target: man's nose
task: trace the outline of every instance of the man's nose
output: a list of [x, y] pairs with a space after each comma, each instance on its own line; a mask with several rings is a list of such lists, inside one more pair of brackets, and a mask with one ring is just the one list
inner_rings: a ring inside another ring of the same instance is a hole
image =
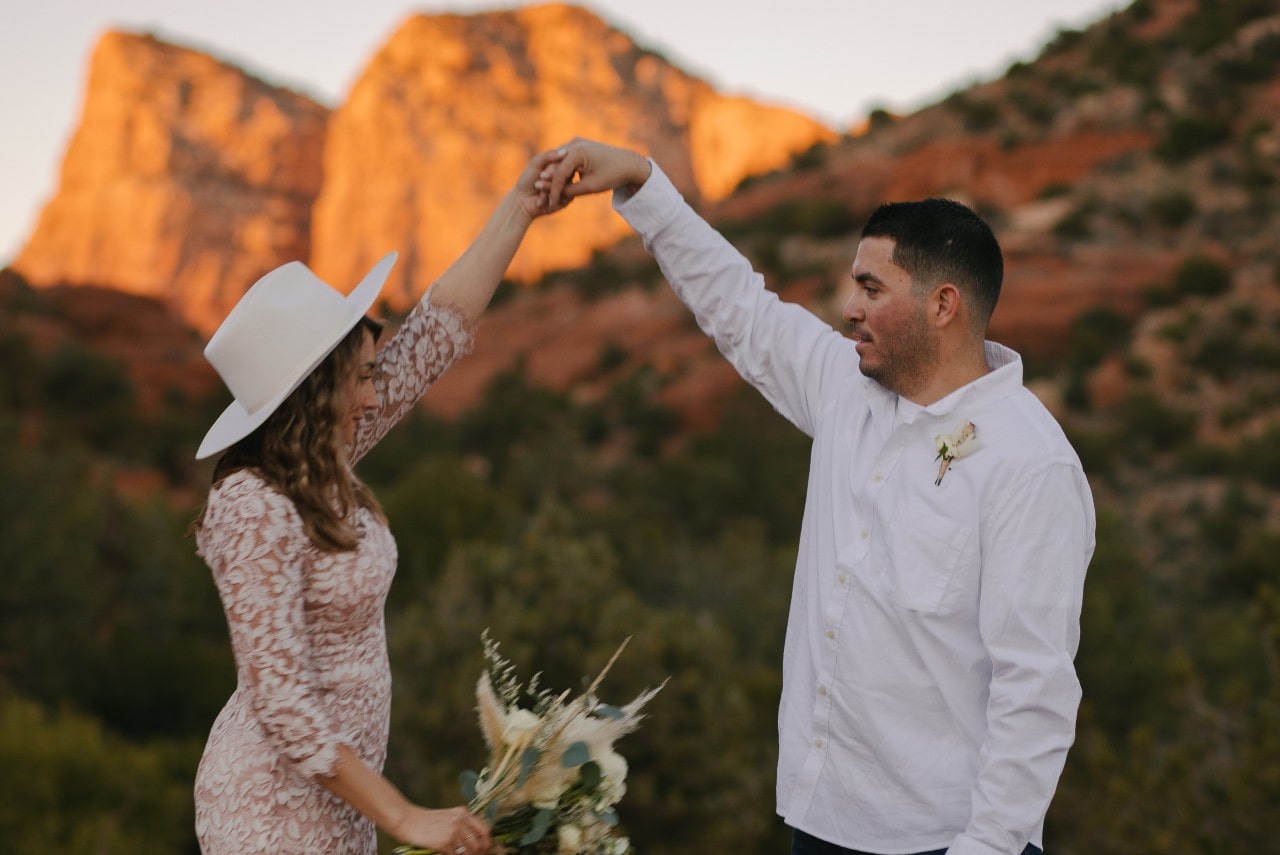
[[846, 323], [850, 323], [863, 320], [865, 316], [862, 306], [855, 293], [850, 296], [844, 305], [842, 313], [842, 317]]

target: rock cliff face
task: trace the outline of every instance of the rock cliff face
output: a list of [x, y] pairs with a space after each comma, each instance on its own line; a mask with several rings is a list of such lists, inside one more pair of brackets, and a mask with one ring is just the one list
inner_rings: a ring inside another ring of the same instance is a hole
[[[337, 288], [348, 289], [388, 249], [402, 251], [386, 293], [394, 309], [417, 297], [470, 240], [530, 155], [579, 134], [637, 147], [659, 158], [694, 201], [719, 199], [749, 174], [785, 165], [793, 153], [834, 137], [833, 131], [797, 113], [720, 95], [581, 8], [552, 5], [499, 13], [411, 17], [376, 54], [337, 113], [297, 93], [269, 85], [205, 54], [138, 35], [106, 33], [92, 54], [82, 118], [64, 159], [60, 184], [13, 267], [35, 286], [66, 284], [102, 286], [161, 299], [206, 335], [260, 274], [287, 260], [304, 259]], [[582, 200], [554, 223], [538, 224], [513, 268], [513, 277], [528, 279], [550, 268], [577, 265], [625, 229], [604, 199]]]
[[33, 285], [93, 284], [163, 300], [195, 326], [207, 328], [211, 319], [221, 318], [243, 290], [265, 271], [285, 261], [309, 255], [311, 205], [319, 190], [323, 139], [328, 110], [304, 96], [261, 82], [202, 53], [162, 43], [154, 38], [113, 32], [102, 36], [92, 55], [81, 121], [67, 150], [56, 195], [44, 208], [33, 233], [14, 265]]
[[[578, 135], [635, 148], [655, 156], [693, 202], [721, 199], [747, 175], [783, 166], [794, 153], [835, 137], [829, 129], [794, 112], [721, 95], [578, 7], [557, 4], [477, 15], [414, 16], [405, 21], [371, 61], [331, 120], [325, 155], [325, 181], [315, 209], [312, 263], [319, 274], [335, 284], [355, 282], [389, 248], [403, 251], [385, 292], [392, 307], [401, 308], [417, 297], [467, 245], [531, 155]], [[583, 199], [561, 215], [536, 224], [511, 269], [512, 278], [527, 280], [550, 268], [578, 266], [627, 231], [605, 198]]]

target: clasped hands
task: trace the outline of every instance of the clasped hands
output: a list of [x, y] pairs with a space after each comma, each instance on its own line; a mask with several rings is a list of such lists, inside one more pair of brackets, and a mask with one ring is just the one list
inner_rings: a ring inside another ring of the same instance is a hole
[[534, 156], [526, 173], [533, 181], [532, 187], [536, 197], [535, 206], [539, 215], [553, 213], [567, 207], [576, 197], [623, 188], [634, 193], [649, 177], [652, 167], [647, 158], [635, 151], [580, 138], [576, 138], [561, 146]]

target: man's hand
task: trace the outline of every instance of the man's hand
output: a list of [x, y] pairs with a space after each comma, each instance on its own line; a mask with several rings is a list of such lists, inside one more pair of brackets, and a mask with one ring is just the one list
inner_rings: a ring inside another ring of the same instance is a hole
[[633, 151], [580, 138], [576, 138], [555, 151], [564, 155], [556, 162], [550, 163], [543, 169], [535, 186], [547, 194], [546, 206], [552, 210], [557, 210], [579, 196], [622, 188], [634, 193], [648, 178], [653, 167], [643, 155]]

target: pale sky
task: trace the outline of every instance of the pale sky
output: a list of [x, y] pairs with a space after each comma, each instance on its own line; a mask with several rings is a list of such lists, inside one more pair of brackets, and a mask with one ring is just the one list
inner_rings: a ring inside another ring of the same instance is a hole
[[[799, 109], [842, 130], [877, 106], [903, 111], [925, 106], [966, 85], [998, 76], [1015, 60], [1030, 60], [1061, 28], [1079, 29], [1128, 4], [1126, 0], [671, 0], [588, 0], [580, 3], [686, 71], [703, 78], [721, 90]], [[331, 107], [338, 105], [371, 56], [407, 16], [416, 12], [467, 12], [538, 4], [519, 0], [454, 0], [450, 2], [379, 0], [4, 0], [0, 55], [0, 111], [5, 127], [0, 173], [0, 264], [11, 261], [34, 227], [39, 210], [56, 190], [58, 168], [78, 119], [89, 54], [100, 33], [109, 28], [152, 33], [162, 39], [205, 50], [270, 82], [295, 88]]]

